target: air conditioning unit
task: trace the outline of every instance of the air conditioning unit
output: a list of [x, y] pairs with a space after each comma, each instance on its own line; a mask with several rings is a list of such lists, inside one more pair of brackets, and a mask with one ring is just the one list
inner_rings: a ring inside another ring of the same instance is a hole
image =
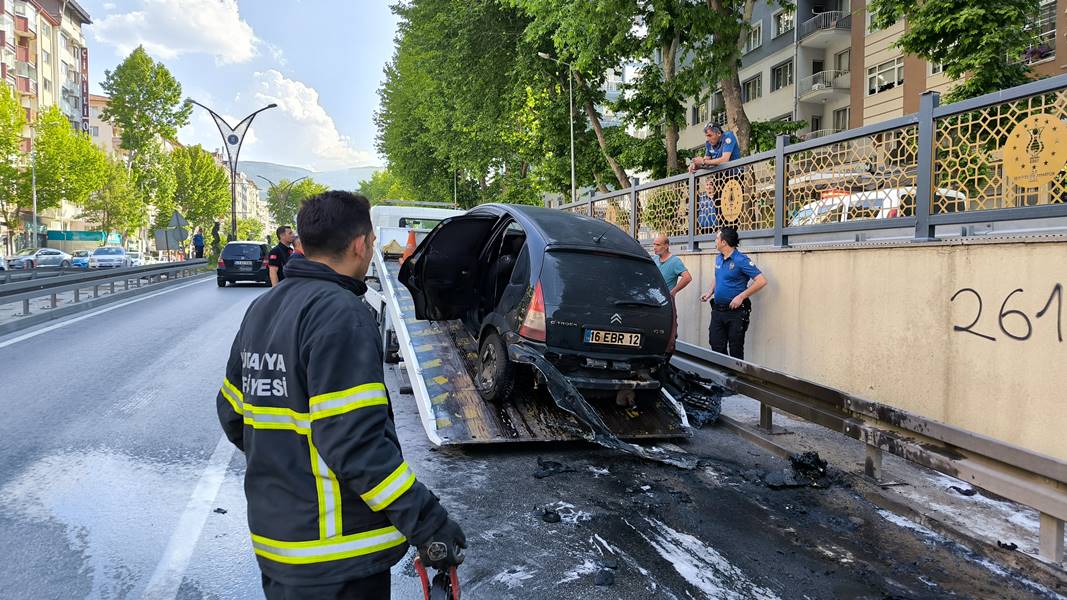
[[817, 82], [812, 85], [811, 90], [812, 91], [818, 91], [824, 89], [826, 86], [826, 84], [822, 82]]

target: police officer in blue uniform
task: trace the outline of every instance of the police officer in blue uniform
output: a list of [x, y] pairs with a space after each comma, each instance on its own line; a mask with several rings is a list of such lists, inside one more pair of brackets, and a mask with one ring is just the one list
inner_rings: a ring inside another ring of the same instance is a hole
[[750, 322], [751, 304], [749, 298], [767, 285], [767, 280], [751, 259], [737, 249], [739, 238], [736, 229], [728, 227], [723, 229], [716, 235], [716, 248], [719, 253], [715, 260], [715, 275], [712, 287], [701, 297], [702, 301], [712, 300], [712, 319], [709, 331], [709, 343], [713, 351], [744, 360], [744, 339]]
[[691, 162], [689, 170], [693, 172], [700, 168], [710, 168], [741, 157], [741, 152], [735, 133], [723, 130], [719, 125], [708, 123], [704, 129], [706, 139], [705, 146], [705, 157], [695, 157]]

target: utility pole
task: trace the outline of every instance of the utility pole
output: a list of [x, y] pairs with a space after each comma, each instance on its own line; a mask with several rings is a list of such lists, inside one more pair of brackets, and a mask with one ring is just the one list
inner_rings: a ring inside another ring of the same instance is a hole
[[573, 203], [577, 201], [576, 190], [575, 159], [574, 124], [575, 118], [575, 108], [573, 96], [573, 67], [570, 63], [561, 60], [543, 52], [539, 52], [538, 56], [543, 59], [552, 61], [567, 66], [568, 70], [568, 84], [570, 119], [570, 157], [571, 179], [571, 202]]
[[236, 178], [240, 149], [247, 131], [250, 127], [255, 116], [261, 112], [277, 106], [274, 102], [248, 115], [233, 128], [225, 119], [209, 108], [199, 102], [189, 99], [188, 101], [208, 111], [214, 120], [223, 139], [227, 154], [227, 158], [230, 169], [231, 183], [231, 230], [229, 236], [229, 241], [236, 240], [237, 225], [236, 208]]

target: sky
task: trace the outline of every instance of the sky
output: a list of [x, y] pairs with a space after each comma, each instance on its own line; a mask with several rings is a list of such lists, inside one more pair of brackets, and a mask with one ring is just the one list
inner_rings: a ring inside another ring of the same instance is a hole
[[[162, 62], [182, 84], [184, 95], [213, 108], [233, 125], [249, 113], [275, 101], [279, 106], [257, 116], [241, 150], [241, 159], [275, 162], [319, 171], [384, 164], [375, 149], [373, 116], [378, 104], [377, 90], [383, 78], [383, 68], [392, 55], [396, 20], [386, 0], [79, 0], [94, 22], [83, 29], [89, 49], [90, 92], [101, 95], [105, 70], [112, 70], [139, 44], [156, 60]], [[195, 107], [189, 124], [178, 132], [182, 144], [200, 144], [210, 151], [222, 146], [218, 131], [206, 111]]]

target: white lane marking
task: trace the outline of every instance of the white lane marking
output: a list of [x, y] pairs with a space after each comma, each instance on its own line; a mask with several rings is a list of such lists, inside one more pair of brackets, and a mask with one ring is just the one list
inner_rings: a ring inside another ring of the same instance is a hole
[[155, 293], [137, 297], [133, 299], [104, 307], [98, 310], [36, 330], [13, 338], [0, 343], [0, 349], [17, 343], [72, 324], [128, 305], [146, 300], [212, 280], [211, 278], [205, 278], [194, 282], [169, 288]]
[[237, 448], [226, 437], [222, 435], [203, 472], [148, 584], [142, 598], [148, 600], [170, 600], [176, 597], [193, 553], [205, 523], [225, 476], [226, 469]]

